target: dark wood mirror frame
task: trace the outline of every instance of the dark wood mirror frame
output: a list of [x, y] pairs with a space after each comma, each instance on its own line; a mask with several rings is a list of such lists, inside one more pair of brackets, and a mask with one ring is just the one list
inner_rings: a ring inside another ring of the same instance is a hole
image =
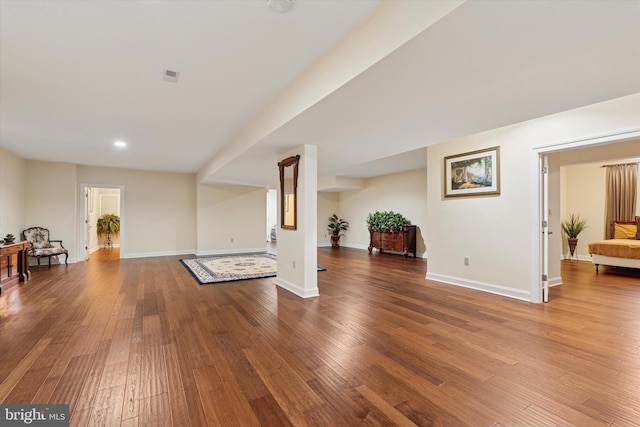
[[[280, 182], [280, 228], [285, 229], [293, 230], [297, 229], [297, 194], [298, 172], [298, 167], [300, 155], [297, 155], [286, 158], [278, 163]], [[285, 181], [290, 178], [285, 176], [286, 168], [288, 168], [292, 166], [292, 180], [293, 184], [292, 193], [285, 193]], [[292, 220], [286, 222], [286, 204], [287, 194], [292, 194], [293, 198], [292, 215]]]

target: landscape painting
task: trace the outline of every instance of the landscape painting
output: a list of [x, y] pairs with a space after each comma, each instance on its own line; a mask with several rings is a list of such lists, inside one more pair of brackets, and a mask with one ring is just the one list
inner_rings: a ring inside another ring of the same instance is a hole
[[488, 195], [500, 195], [499, 157], [499, 147], [492, 147], [486, 149], [455, 155], [445, 157], [445, 197]]

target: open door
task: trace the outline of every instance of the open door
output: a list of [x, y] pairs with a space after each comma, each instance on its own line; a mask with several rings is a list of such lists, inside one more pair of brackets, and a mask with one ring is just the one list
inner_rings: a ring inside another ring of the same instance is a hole
[[91, 253], [99, 248], [99, 243], [95, 225], [99, 216], [103, 213], [114, 213], [120, 216], [121, 230], [118, 238], [113, 245], [120, 246], [120, 259], [124, 251], [124, 238], [125, 222], [123, 217], [124, 209], [124, 186], [118, 185], [88, 184], [82, 183], [80, 187], [78, 209], [77, 240], [76, 238], [78, 261], [85, 261], [89, 260]]
[[83, 247], [84, 249], [83, 254], [83, 258], [86, 262], [89, 258], [89, 254], [90, 236], [91, 226], [89, 218], [90, 218], [90, 209], [91, 193], [93, 189], [89, 187], [84, 187], [84, 199], [85, 203], [84, 210], [84, 234], [83, 232], [84, 239], [84, 243]]
[[540, 186], [541, 190], [540, 195], [541, 219], [542, 217], [541, 226], [542, 239], [541, 252], [541, 265], [542, 297], [542, 301], [548, 303], [549, 287], [549, 201], [549, 180], [548, 159], [548, 155], [542, 154], [540, 157], [540, 177], [541, 181]]

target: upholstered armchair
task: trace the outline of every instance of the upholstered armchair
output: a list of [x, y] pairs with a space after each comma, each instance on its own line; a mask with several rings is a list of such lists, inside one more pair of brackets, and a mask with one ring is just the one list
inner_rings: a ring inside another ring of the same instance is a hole
[[[47, 257], [49, 267], [51, 267], [51, 257], [64, 254], [65, 256], [65, 264], [67, 264], [68, 255], [68, 251], [62, 244], [62, 240], [50, 240], [49, 235], [49, 230], [41, 227], [32, 227], [23, 231], [23, 235], [25, 240], [30, 242], [31, 245], [27, 252], [29, 256], [37, 258], [38, 268], [40, 268], [41, 261], [41, 257]], [[52, 245], [52, 243], [58, 243], [59, 247]]]

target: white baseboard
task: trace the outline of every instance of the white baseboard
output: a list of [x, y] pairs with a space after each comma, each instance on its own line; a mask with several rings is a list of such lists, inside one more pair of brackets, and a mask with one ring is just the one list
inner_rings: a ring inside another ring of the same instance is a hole
[[[345, 244], [341, 244], [341, 246], [349, 248], [367, 250], [368, 252], [368, 245], [353, 244], [347, 243]], [[416, 257], [419, 258], [427, 259], [427, 254], [425, 253], [418, 253], [420, 252], [416, 253]], [[386, 253], [398, 255], [403, 255], [403, 252], [387, 251], [389, 250], [383, 252]], [[374, 249], [375, 252], [378, 249]], [[412, 254], [408, 256], [412, 257]]]
[[121, 259], [142, 258], [153, 257], [174, 256], [191, 255], [195, 254], [193, 250], [188, 250], [184, 251], [171, 251], [157, 252], [135, 253], [127, 253], [125, 254], [121, 253]]
[[578, 255], [577, 258], [577, 260], [575, 256], [574, 257], [566, 256], [561, 257], [561, 261], [583, 261], [592, 262], [592, 260], [591, 256], [587, 255]]
[[225, 255], [229, 255], [249, 253], [258, 253], [267, 252], [267, 248], [266, 247], [256, 248], [234, 249], [215, 250], [201, 251], [195, 251], [196, 256], [208, 256]]
[[304, 289], [299, 286], [292, 283], [280, 277], [276, 277], [276, 284], [280, 287], [300, 297], [305, 298], [315, 297], [319, 296], [319, 290], [317, 287], [313, 289]]
[[[317, 247], [331, 247], [331, 243], [318, 243]], [[342, 245], [340, 246], [344, 246], [346, 245]]]
[[518, 289], [510, 288], [499, 285], [487, 283], [439, 274], [427, 272], [426, 279], [463, 287], [474, 289], [500, 295], [522, 300], [526, 301], [530, 301], [530, 292]]
[[550, 278], [549, 281], [549, 287], [553, 287], [555, 286], [562, 285], [563, 284], [562, 279], [561, 277], [557, 277], [553, 278]]
[[341, 243], [341, 246], [348, 248], [367, 250], [368, 250], [368, 245], [364, 245], [349, 243]]

